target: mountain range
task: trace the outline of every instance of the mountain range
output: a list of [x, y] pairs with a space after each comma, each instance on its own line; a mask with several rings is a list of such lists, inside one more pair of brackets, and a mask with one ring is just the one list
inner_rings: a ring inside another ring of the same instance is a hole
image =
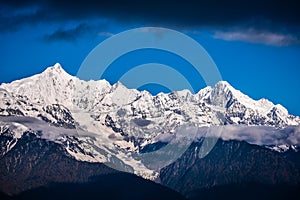
[[[221, 81], [212, 87], [208, 86], [194, 94], [187, 90], [152, 95], [148, 92], [127, 88], [119, 82], [112, 85], [104, 80], [96, 80], [84, 81], [70, 75], [58, 63], [39, 74], [0, 85], [0, 191], [15, 198], [40, 197], [40, 191], [48, 192], [63, 187], [84, 187], [93, 183], [103, 188], [102, 192], [109, 191], [107, 182], [119, 183], [124, 178], [134, 185], [138, 183], [167, 198], [180, 199], [217, 198], [213, 195], [218, 191], [219, 197], [225, 196], [229, 198], [234, 193], [234, 198], [239, 199], [242, 194], [260, 188], [266, 188], [267, 193], [262, 198], [278, 198], [281, 194], [285, 197], [297, 194], [300, 182], [300, 117], [291, 115], [283, 106], [274, 104], [266, 99], [254, 100], [234, 88], [227, 81]], [[150, 195], [146, 190], [140, 189], [137, 196]], [[134, 191], [134, 187], [124, 186], [129, 191]], [[74, 184], [65, 186], [60, 184]], [[131, 194], [128, 199], [133, 198]], [[123, 187], [122, 192], [126, 193]]]

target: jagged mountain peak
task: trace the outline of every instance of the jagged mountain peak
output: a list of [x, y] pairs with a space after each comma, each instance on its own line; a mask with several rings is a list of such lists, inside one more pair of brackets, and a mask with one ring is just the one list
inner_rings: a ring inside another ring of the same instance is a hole
[[69, 78], [67, 79], [73, 78], [74, 78], [74, 77], [67, 73], [63, 68], [60, 63], [56, 63], [55, 65], [48, 67], [39, 75], [46, 76], [54, 78], [60, 77], [64, 79]]
[[119, 89], [120, 89], [124, 90], [129, 89], [119, 81], [118, 81], [112, 85], [112, 89], [116, 90]]
[[215, 106], [221, 107], [226, 109], [230, 107], [234, 101], [239, 101], [244, 104], [251, 104], [253, 100], [239, 91], [235, 89], [226, 81], [221, 81], [217, 83], [216, 82], [215, 86], [210, 89], [209, 90], [209, 94], [207, 95], [206, 96], [205, 100], [209, 103]]
[[241, 92], [241, 91], [234, 88], [231, 84], [226, 81], [220, 81], [212, 88], [211, 89], [209, 97], [208, 95], [208, 100], [215, 105], [222, 107], [228, 108], [236, 102], [240, 103], [241, 104], [247, 108], [249, 108], [258, 112], [264, 113], [267, 112], [274, 107], [274, 104], [268, 100], [264, 98], [259, 100], [255, 100]]
[[288, 110], [280, 104], [276, 104], [275, 106], [276, 110], [277, 110], [283, 114], [286, 115], [288, 115]]
[[227, 81], [223, 80], [222, 81], [218, 81], [215, 85], [215, 88], [217, 86], [230, 87], [232, 88], [231, 84]]
[[61, 73], [67, 73], [63, 68], [60, 63], [57, 63], [52, 66], [47, 67], [42, 73], [56, 73], [60, 74]]
[[52, 66], [50, 66], [45, 70], [56, 70], [60, 71], [60, 70], [64, 71], [64, 70], [60, 63], [57, 63]]
[[234, 88], [229, 82], [225, 81], [220, 81], [215, 84], [215, 85], [212, 89], [214, 94], [214, 91], [217, 94], [224, 93], [228, 98], [231, 97], [241, 100], [246, 100], [251, 101], [252, 99], [248, 96], [244, 94], [240, 91]]

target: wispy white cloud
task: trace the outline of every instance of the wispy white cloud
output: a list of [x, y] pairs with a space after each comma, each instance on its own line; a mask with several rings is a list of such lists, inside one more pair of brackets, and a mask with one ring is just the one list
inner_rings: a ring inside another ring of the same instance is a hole
[[300, 39], [292, 35], [287, 34], [287, 35], [279, 33], [275, 33], [267, 31], [259, 31], [252, 29], [246, 29], [248, 30], [228, 31], [216, 31], [213, 36], [214, 38], [221, 39], [229, 41], [242, 41], [246, 42], [263, 44], [267, 45], [278, 46], [286, 46], [294, 44], [298, 44], [300, 43]]
[[166, 32], [165, 31], [165, 29], [158, 27], [144, 27], [137, 30], [140, 30], [138, 31], [145, 32], [160, 33]]
[[98, 36], [110, 37], [114, 35], [113, 33], [109, 32], [100, 32], [99, 31]]
[[257, 126], [239, 125], [235, 125], [213, 126], [207, 127], [205, 126], [197, 128], [194, 126], [185, 125], [180, 127], [175, 131], [175, 135], [173, 134], [164, 134], [160, 135], [155, 138], [156, 141], [165, 142], [170, 142], [176, 140], [181, 141], [185, 136], [187, 139], [198, 140], [204, 137], [208, 137], [219, 138], [226, 141], [232, 140], [245, 141], [251, 144], [262, 145], [293, 145], [300, 146], [300, 126], [288, 126], [284, 128], [280, 129], [275, 127], [267, 126]]

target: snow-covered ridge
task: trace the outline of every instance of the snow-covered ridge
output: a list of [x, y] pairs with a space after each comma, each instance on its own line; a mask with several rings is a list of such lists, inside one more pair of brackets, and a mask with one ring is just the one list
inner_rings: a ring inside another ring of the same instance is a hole
[[[70, 75], [57, 63], [53, 67], [49, 67], [42, 73], [6, 84], [0, 84], [0, 95], [6, 95], [6, 97], [1, 98], [0, 105], [2, 115], [9, 115], [8, 109], [19, 110], [23, 115], [35, 117], [41, 113], [36, 111], [46, 110], [45, 106], [56, 104], [60, 105], [70, 112], [71, 117], [72, 115], [78, 123], [86, 126], [89, 131], [93, 129], [87, 124], [77, 117], [77, 113], [86, 113], [91, 120], [97, 116], [101, 122], [104, 115], [108, 114], [116, 123], [120, 122], [120, 118], [143, 119], [154, 121], [161, 120], [168, 124], [167, 126], [182, 124], [186, 122], [204, 125], [238, 124], [255, 125], [267, 125], [277, 127], [284, 127], [290, 125], [298, 125], [300, 121], [299, 117], [289, 115], [287, 110], [281, 105], [275, 105], [266, 99], [261, 99], [256, 101], [239, 91], [235, 89], [226, 81], [220, 81], [213, 87], [209, 86], [201, 90], [196, 94], [192, 94], [187, 90], [173, 92], [169, 94], [161, 93], [155, 96], [146, 91], [140, 92], [134, 89], [128, 89], [119, 82], [111, 86], [106, 80], [90, 81], [84, 81]], [[223, 111], [223, 119], [216, 119], [216, 113]], [[118, 116], [123, 112], [122, 116]]]
[[[147, 178], [153, 179], [157, 176], [157, 172], [150, 170], [139, 160], [132, 156], [148, 145], [156, 142], [162, 138], [171, 138], [180, 126], [191, 124], [198, 127], [207, 127], [225, 125], [263, 126], [278, 129], [290, 126], [300, 126], [300, 117], [289, 115], [287, 110], [282, 105], [276, 105], [265, 99], [256, 101], [234, 88], [226, 81], [218, 82], [214, 87], [208, 86], [194, 95], [187, 90], [173, 92], [168, 94], [160, 93], [154, 97], [147, 91], [139, 91], [127, 88], [119, 82], [111, 86], [106, 80], [91, 81], [84, 81], [70, 75], [58, 63], [48, 68], [42, 73], [6, 84], [0, 84], [0, 116], [21, 116], [42, 121], [34, 124], [26, 122], [20, 122], [18, 127], [25, 128], [22, 125], [37, 132], [44, 131], [43, 136], [49, 131], [56, 134], [61, 131], [68, 134], [64, 136], [55, 137], [48, 134], [47, 138], [63, 144], [71, 155], [80, 160], [91, 162], [118, 162], [128, 170]], [[49, 125], [61, 128], [45, 128]], [[228, 139], [235, 139], [233, 133]], [[12, 120], [7, 124], [12, 127]], [[231, 130], [229, 126], [226, 130]]]

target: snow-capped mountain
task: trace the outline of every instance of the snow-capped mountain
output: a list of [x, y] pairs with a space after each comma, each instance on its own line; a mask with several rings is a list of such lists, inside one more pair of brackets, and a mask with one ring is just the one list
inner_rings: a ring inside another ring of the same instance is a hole
[[[292, 127], [299, 130], [300, 118], [289, 114], [283, 106], [274, 104], [266, 99], [254, 100], [235, 89], [228, 83], [224, 81], [219, 82], [213, 87], [209, 86], [201, 90], [196, 94], [192, 94], [188, 90], [178, 91], [167, 94], [161, 93], [155, 96], [146, 91], [141, 92], [134, 89], [128, 89], [119, 82], [113, 85], [104, 80], [94, 81], [84, 81], [70, 75], [64, 71], [59, 63], [39, 74], [9, 83], [0, 85], [0, 133], [12, 136], [2, 141], [1, 155], [6, 154], [16, 143], [23, 133], [29, 130], [35, 133], [39, 137], [51, 140], [63, 145], [69, 154], [79, 160], [91, 162], [104, 162], [118, 169], [131, 172], [152, 180], [157, 179], [159, 171], [155, 167], [151, 167], [139, 157], [139, 153], [156, 144], [168, 143], [179, 134], [178, 129], [185, 125], [199, 128], [228, 125], [234, 125], [270, 127], [275, 130], [281, 130]], [[274, 150], [281, 145], [294, 146], [299, 146], [298, 131], [295, 141], [286, 136], [289, 140], [276, 140], [276, 143], [267, 144]], [[222, 139], [238, 139], [233, 135], [228, 136], [228, 132]], [[201, 129], [192, 129], [198, 131], [193, 135], [197, 138]], [[253, 144], [264, 145], [251, 139]]]
[[[187, 90], [173, 92], [169, 94], [160, 93], [154, 97], [146, 91], [140, 92], [134, 89], [128, 89], [119, 82], [113, 85], [104, 80], [86, 82], [72, 76], [65, 72], [58, 63], [39, 74], [7, 84], [1, 84], [1, 115], [21, 115], [37, 117], [37, 113], [41, 114], [39, 109], [42, 109], [53, 122], [57, 122], [60, 119], [67, 116], [56, 116], [58, 119], [52, 119], [49, 112], [56, 109], [49, 108], [54, 105], [59, 105], [56, 110], [61, 110], [64, 114], [68, 110], [76, 119], [76, 111], [82, 111], [95, 114], [110, 114], [115, 115], [110, 117], [114, 118], [119, 110], [118, 119], [123, 118], [122, 115], [136, 119], [155, 119], [162, 118], [170, 124], [183, 123], [187, 121], [199, 124], [213, 124], [217, 125], [221, 123], [255, 125], [268, 125], [278, 127], [284, 127], [290, 125], [298, 125], [300, 122], [300, 118], [288, 114], [287, 110], [279, 104], [275, 105], [266, 99], [254, 100], [235, 89], [227, 81], [220, 81], [213, 87], [209, 86], [201, 90], [196, 94], [192, 94]], [[214, 113], [220, 110], [224, 112], [225, 119], [220, 122], [219, 119], [214, 119]], [[65, 119], [65, 123], [72, 124], [72, 122]], [[78, 117], [77, 122], [83, 120]], [[94, 115], [92, 118], [99, 117]]]

